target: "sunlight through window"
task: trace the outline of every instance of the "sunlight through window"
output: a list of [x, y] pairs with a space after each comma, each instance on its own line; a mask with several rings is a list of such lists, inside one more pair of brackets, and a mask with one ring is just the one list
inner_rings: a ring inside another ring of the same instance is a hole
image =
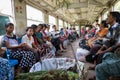
[[27, 13], [27, 26], [31, 26], [32, 24], [36, 24], [37, 25], [41, 23], [44, 23], [44, 17], [43, 13], [39, 10], [35, 8], [28, 5], [26, 5], [27, 11], [26, 9]]

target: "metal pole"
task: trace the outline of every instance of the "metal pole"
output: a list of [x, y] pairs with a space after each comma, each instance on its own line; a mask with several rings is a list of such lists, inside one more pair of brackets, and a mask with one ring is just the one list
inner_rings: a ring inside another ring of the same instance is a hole
[[[77, 66], [77, 70], [78, 74], [79, 74], [81, 70], [81, 74], [82, 76], [82, 71], [79, 64], [75, 54], [75, 52], [71, 43], [70, 44], [71, 48], [73, 52], [73, 55], [75, 59], [75, 66]], [[82, 80], [84, 79], [82, 78], [81, 76]]]

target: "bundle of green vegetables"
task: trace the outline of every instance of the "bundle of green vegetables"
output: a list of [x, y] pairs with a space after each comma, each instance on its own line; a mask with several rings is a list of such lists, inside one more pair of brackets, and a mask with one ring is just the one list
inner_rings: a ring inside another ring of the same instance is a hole
[[78, 73], [73, 72], [73, 71], [59, 70], [53, 70], [51, 71], [41, 71], [30, 73], [22, 73], [17, 76], [15, 80], [78, 80], [79, 78], [79, 77]]

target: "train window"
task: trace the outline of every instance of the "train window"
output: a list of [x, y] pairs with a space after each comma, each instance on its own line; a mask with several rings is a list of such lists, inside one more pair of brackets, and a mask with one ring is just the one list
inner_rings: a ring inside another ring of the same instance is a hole
[[99, 23], [98, 21], [99, 25], [101, 21], [102, 20], [101, 15], [98, 19]]
[[11, 1], [13, 0], [3, 0], [0, 4], [0, 13], [7, 15], [12, 16], [12, 5]]
[[64, 27], [67, 27], [67, 22], [64, 22]]
[[52, 27], [50, 26], [56, 25], [56, 18], [50, 15], [49, 16], [49, 21], [50, 27], [50, 31], [52, 31]]
[[[34, 24], [38, 25], [40, 23], [44, 23], [44, 16], [42, 12], [42, 11], [39, 10], [35, 8], [28, 5], [26, 5], [27, 17], [27, 26], [31, 26], [29, 25]], [[39, 15], [38, 16], [38, 14], [39, 14]]]
[[119, 11], [120, 13], [120, 1], [116, 3], [114, 7], [115, 12], [116, 11]]
[[27, 22], [27, 26], [31, 26], [32, 24], [36, 24], [37, 25], [41, 23], [38, 21], [29, 20], [28, 18]]
[[5, 16], [9, 18], [10, 20], [10, 22], [14, 23], [13, 8], [12, 3], [13, 0], [4, 0], [4, 1], [0, 3], [0, 12], [2, 16]]
[[59, 29], [63, 28], [63, 22], [60, 18], [59, 21]]
[[106, 20], [107, 18], [107, 16], [109, 12], [108, 10], [107, 12], [105, 12], [103, 16], [103, 20]]
[[69, 22], [67, 27], [70, 28], [70, 25]]
[[55, 17], [51, 16], [50, 14], [49, 16], [49, 23], [52, 24], [56, 25], [56, 21]]

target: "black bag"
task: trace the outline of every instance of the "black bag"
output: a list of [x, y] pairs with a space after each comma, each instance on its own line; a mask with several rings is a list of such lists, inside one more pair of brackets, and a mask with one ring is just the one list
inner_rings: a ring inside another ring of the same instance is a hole
[[90, 50], [90, 48], [87, 43], [86, 39], [80, 39], [79, 46], [81, 48], [85, 49]]
[[95, 54], [90, 54], [85, 57], [85, 58], [87, 62], [94, 63], [94, 60]]

